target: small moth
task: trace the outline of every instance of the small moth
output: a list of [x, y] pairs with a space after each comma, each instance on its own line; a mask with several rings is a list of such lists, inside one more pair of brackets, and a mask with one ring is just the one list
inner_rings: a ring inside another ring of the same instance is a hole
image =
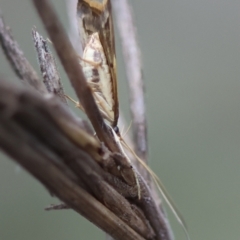
[[[102, 110], [100, 106], [100, 108], [103, 118], [107, 120], [113, 128], [117, 126], [118, 119], [119, 115], [119, 108], [117, 88], [116, 69], [115, 43], [114, 38], [113, 22], [111, 12], [111, 5], [109, 0], [79, 0], [78, 3], [79, 28], [79, 32], [81, 36], [83, 51], [82, 61], [82, 65], [85, 73], [90, 74], [91, 62], [92, 64], [92, 71], [94, 66], [99, 70], [100, 75], [101, 79], [104, 79], [104, 74], [107, 79], [105, 83], [101, 80], [101, 90], [105, 93], [109, 92], [109, 96], [104, 97], [108, 99], [107, 103], [111, 105], [111, 109], [108, 108], [110, 107], [102, 102], [102, 107], [106, 107], [107, 111], [105, 115]], [[99, 55], [99, 57], [91, 55], [94, 51], [96, 55]], [[95, 63], [96, 59], [99, 63], [98, 67]], [[100, 100], [95, 98], [96, 101]], [[98, 96], [99, 99], [99, 93]]]
[[[180, 223], [184, 230], [188, 239], [190, 239], [188, 235], [186, 224], [181, 216], [157, 175], [152, 170], [146, 163], [139, 158], [133, 150], [129, 147], [121, 136], [119, 132], [116, 132], [119, 114], [119, 110], [116, 75], [116, 66], [115, 47], [113, 25], [110, 1], [108, 0], [79, 0], [78, 3], [79, 27], [79, 32], [81, 36], [81, 40], [83, 49], [83, 55], [80, 62], [87, 81], [93, 93], [94, 98], [99, 108], [101, 114], [111, 128], [115, 139], [125, 157], [130, 161], [127, 155], [123, 149], [123, 146], [130, 151], [151, 175], [158, 189], [178, 221]], [[138, 197], [141, 196], [140, 188], [136, 172], [135, 175], [136, 183], [138, 187]]]

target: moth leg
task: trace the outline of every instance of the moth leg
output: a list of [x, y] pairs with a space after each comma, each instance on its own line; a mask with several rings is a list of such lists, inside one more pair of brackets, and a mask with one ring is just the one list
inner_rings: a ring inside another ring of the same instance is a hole
[[75, 103], [75, 107], [79, 108], [80, 109], [84, 112], [84, 109], [82, 105], [77, 101], [76, 101], [72, 98], [67, 95], [65, 95], [65, 98], [69, 100], [74, 103]]
[[103, 61], [100, 61], [96, 62], [85, 59], [80, 56], [77, 57], [82, 61], [91, 65], [92, 65], [92, 66], [97, 68], [97, 67], [101, 66], [102, 62]]

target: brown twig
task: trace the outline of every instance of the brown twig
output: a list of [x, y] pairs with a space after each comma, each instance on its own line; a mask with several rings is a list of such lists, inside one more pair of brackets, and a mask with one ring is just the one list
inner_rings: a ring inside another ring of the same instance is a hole
[[40, 68], [45, 86], [47, 88], [48, 92], [53, 94], [60, 98], [60, 99], [63, 103], [67, 104], [60, 77], [58, 73], [56, 65], [55, 60], [48, 46], [47, 42], [36, 30], [36, 28], [32, 28], [32, 35], [39, 62]]
[[[132, 210], [128, 201], [119, 194], [104, 180], [106, 174], [91, 157], [87, 154], [84, 145], [80, 148], [72, 141], [72, 137], [66, 134], [58, 125], [58, 119], [61, 118], [63, 123], [65, 117], [60, 115], [56, 116], [52, 107], [48, 105], [48, 101], [42, 98], [36, 94], [22, 88], [11, 85], [1, 80], [0, 85], [0, 146], [3, 150], [17, 161], [40, 181], [56, 196], [69, 206], [97, 225], [116, 239], [142, 239], [135, 231], [148, 238], [151, 232], [141, 218]], [[102, 200], [103, 205], [95, 199]], [[118, 218], [113, 212], [118, 213]], [[96, 198], [89, 195], [93, 194]], [[123, 219], [127, 224], [122, 222]]]
[[11, 36], [10, 28], [5, 25], [1, 12], [0, 13], [0, 39], [1, 45], [5, 54], [11, 65], [17, 75], [22, 81], [22, 82], [31, 86], [36, 89], [40, 92], [43, 93], [47, 93], [47, 91], [42, 81], [37, 75], [37, 74], [28, 61], [24, 56], [24, 55], [17, 42], [14, 40], [12, 34]]
[[[142, 68], [140, 52], [137, 41], [136, 35], [136, 31], [135, 27], [133, 23], [133, 19], [131, 10], [127, 0], [112, 0], [113, 6], [121, 39], [123, 53], [129, 88], [130, 94], [130, 106], [132, 118], [133, 137], [133, 141], [135, 144], [135, 151], [140, 158], [147, 163], [147, 150], [148, 152], [147, 137], [146, 114], [144, 98], [144, 89], [142, 75]], [[147, 172], [140, 164], [138, 167], [139, 171], [144, 178], [149, 182], [150, 180], [149, 174]]]

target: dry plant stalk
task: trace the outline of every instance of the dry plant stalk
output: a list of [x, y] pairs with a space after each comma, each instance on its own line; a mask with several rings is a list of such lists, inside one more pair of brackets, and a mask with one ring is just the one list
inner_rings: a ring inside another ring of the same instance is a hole
[[[145, 181], [138, 171], [129, 161], [122, 149], [115, 132], [118, 120], [118, 107], [114, 37], [110, 0], [79, 0], [76, 11], [81, 26], [80, 30], [83, 50], [82, 67], [79, 63], [79, 58], [69, 41], [57, 16], [49, 1], [45, 0], [32, 0], [49, 35], [54, 47], [80, 102], [94, 129], [98, 138], [95, 137], [89, 124], [75, 116], [67, 107], [61, 82], [53, 57], [48, 49], [46, 41], [33, 29], [33, 37], [43, 78], [38, 77], [34, 70], [24, 57], [22, 52], [5, 25], [1, 16], [0, 19], [0, 39], [2, 47], [13, 68], [21, 80], [25, 83], [24, 87], [7, 83], [4, 79], [0, 79], [0, 148], [19, 163], [65, 204], [57, 206], [52, 206], [48, 209], [57, 209], [72, 208], [95, 224], [115, 239], [135, 239], [172, 240], [173, 236], [166, 217], [162, 208], [158, 203]], [[98, 49], [102, 49], [101, 61], [97, 61], [94, 57], [95, 52], [90, 48], [90, 44], [97, 44]], [[144, 129], [142, 133], [143, 141], [146, 142], [146, 122], [143, 118]], [[144, 114], [144, 103], [143, 94], [140, 94], [143, 110]], [[147, 161], [146, 148], [141, 156]], [[99, 91], [98, 81], [103, 85]], [[93, 84], [89, 86], [89, 78]], [[28, 88], [28, 84], [36, 89]], [[139, 189], [142, 193], [139, 199]], [[102, 78], [107, 79], [104, 83]], [[110, 94], [107, 99], [106, 94]], [[134, 131], [139, 128], [134, 127]]]

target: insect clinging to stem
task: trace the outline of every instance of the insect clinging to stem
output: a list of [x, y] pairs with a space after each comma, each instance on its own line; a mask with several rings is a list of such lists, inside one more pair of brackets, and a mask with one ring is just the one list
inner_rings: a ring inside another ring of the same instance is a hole
[[[117, 88], [116, 66], [115, 47], [113, 26], [113, 22], [111, 14], [110, 0], [104, 0], [100, 3], [95, 1], [87, 0], [83, 0], [78, 2], [78, 8], [81, 8], [81, 12], [82, 14], [79, 19], [79, 32], [80, 32], [83, 49], [83, 54], [80, 58], [80, 63], [89, 86], [91, 89], [96, 103], [103, 118], [108, 126], [111, 128], [114, 138], [126, 159], [131, 162], [124, 150], [124, 148], [130, 151], [133, 155], [148, 172], [152, 178], [165, 201], [184, 230], [188, 239], [190, 239], [188, 234], [186, 225], [184, 221], [164, 187], [159, 178], [149, 166], [141, 159], [137, 155], [127, 144], [118, 130], [118, 126], [119, 108]], [[136, 183], [138, 190], [138, 197], [141, 198], [141, 191], [138, 180], [137, 174], [134, 171]], [[84, 110], [80, 103], [76, 103], [73, 99], [66, 97], [73, 101], [84, 111]]]

